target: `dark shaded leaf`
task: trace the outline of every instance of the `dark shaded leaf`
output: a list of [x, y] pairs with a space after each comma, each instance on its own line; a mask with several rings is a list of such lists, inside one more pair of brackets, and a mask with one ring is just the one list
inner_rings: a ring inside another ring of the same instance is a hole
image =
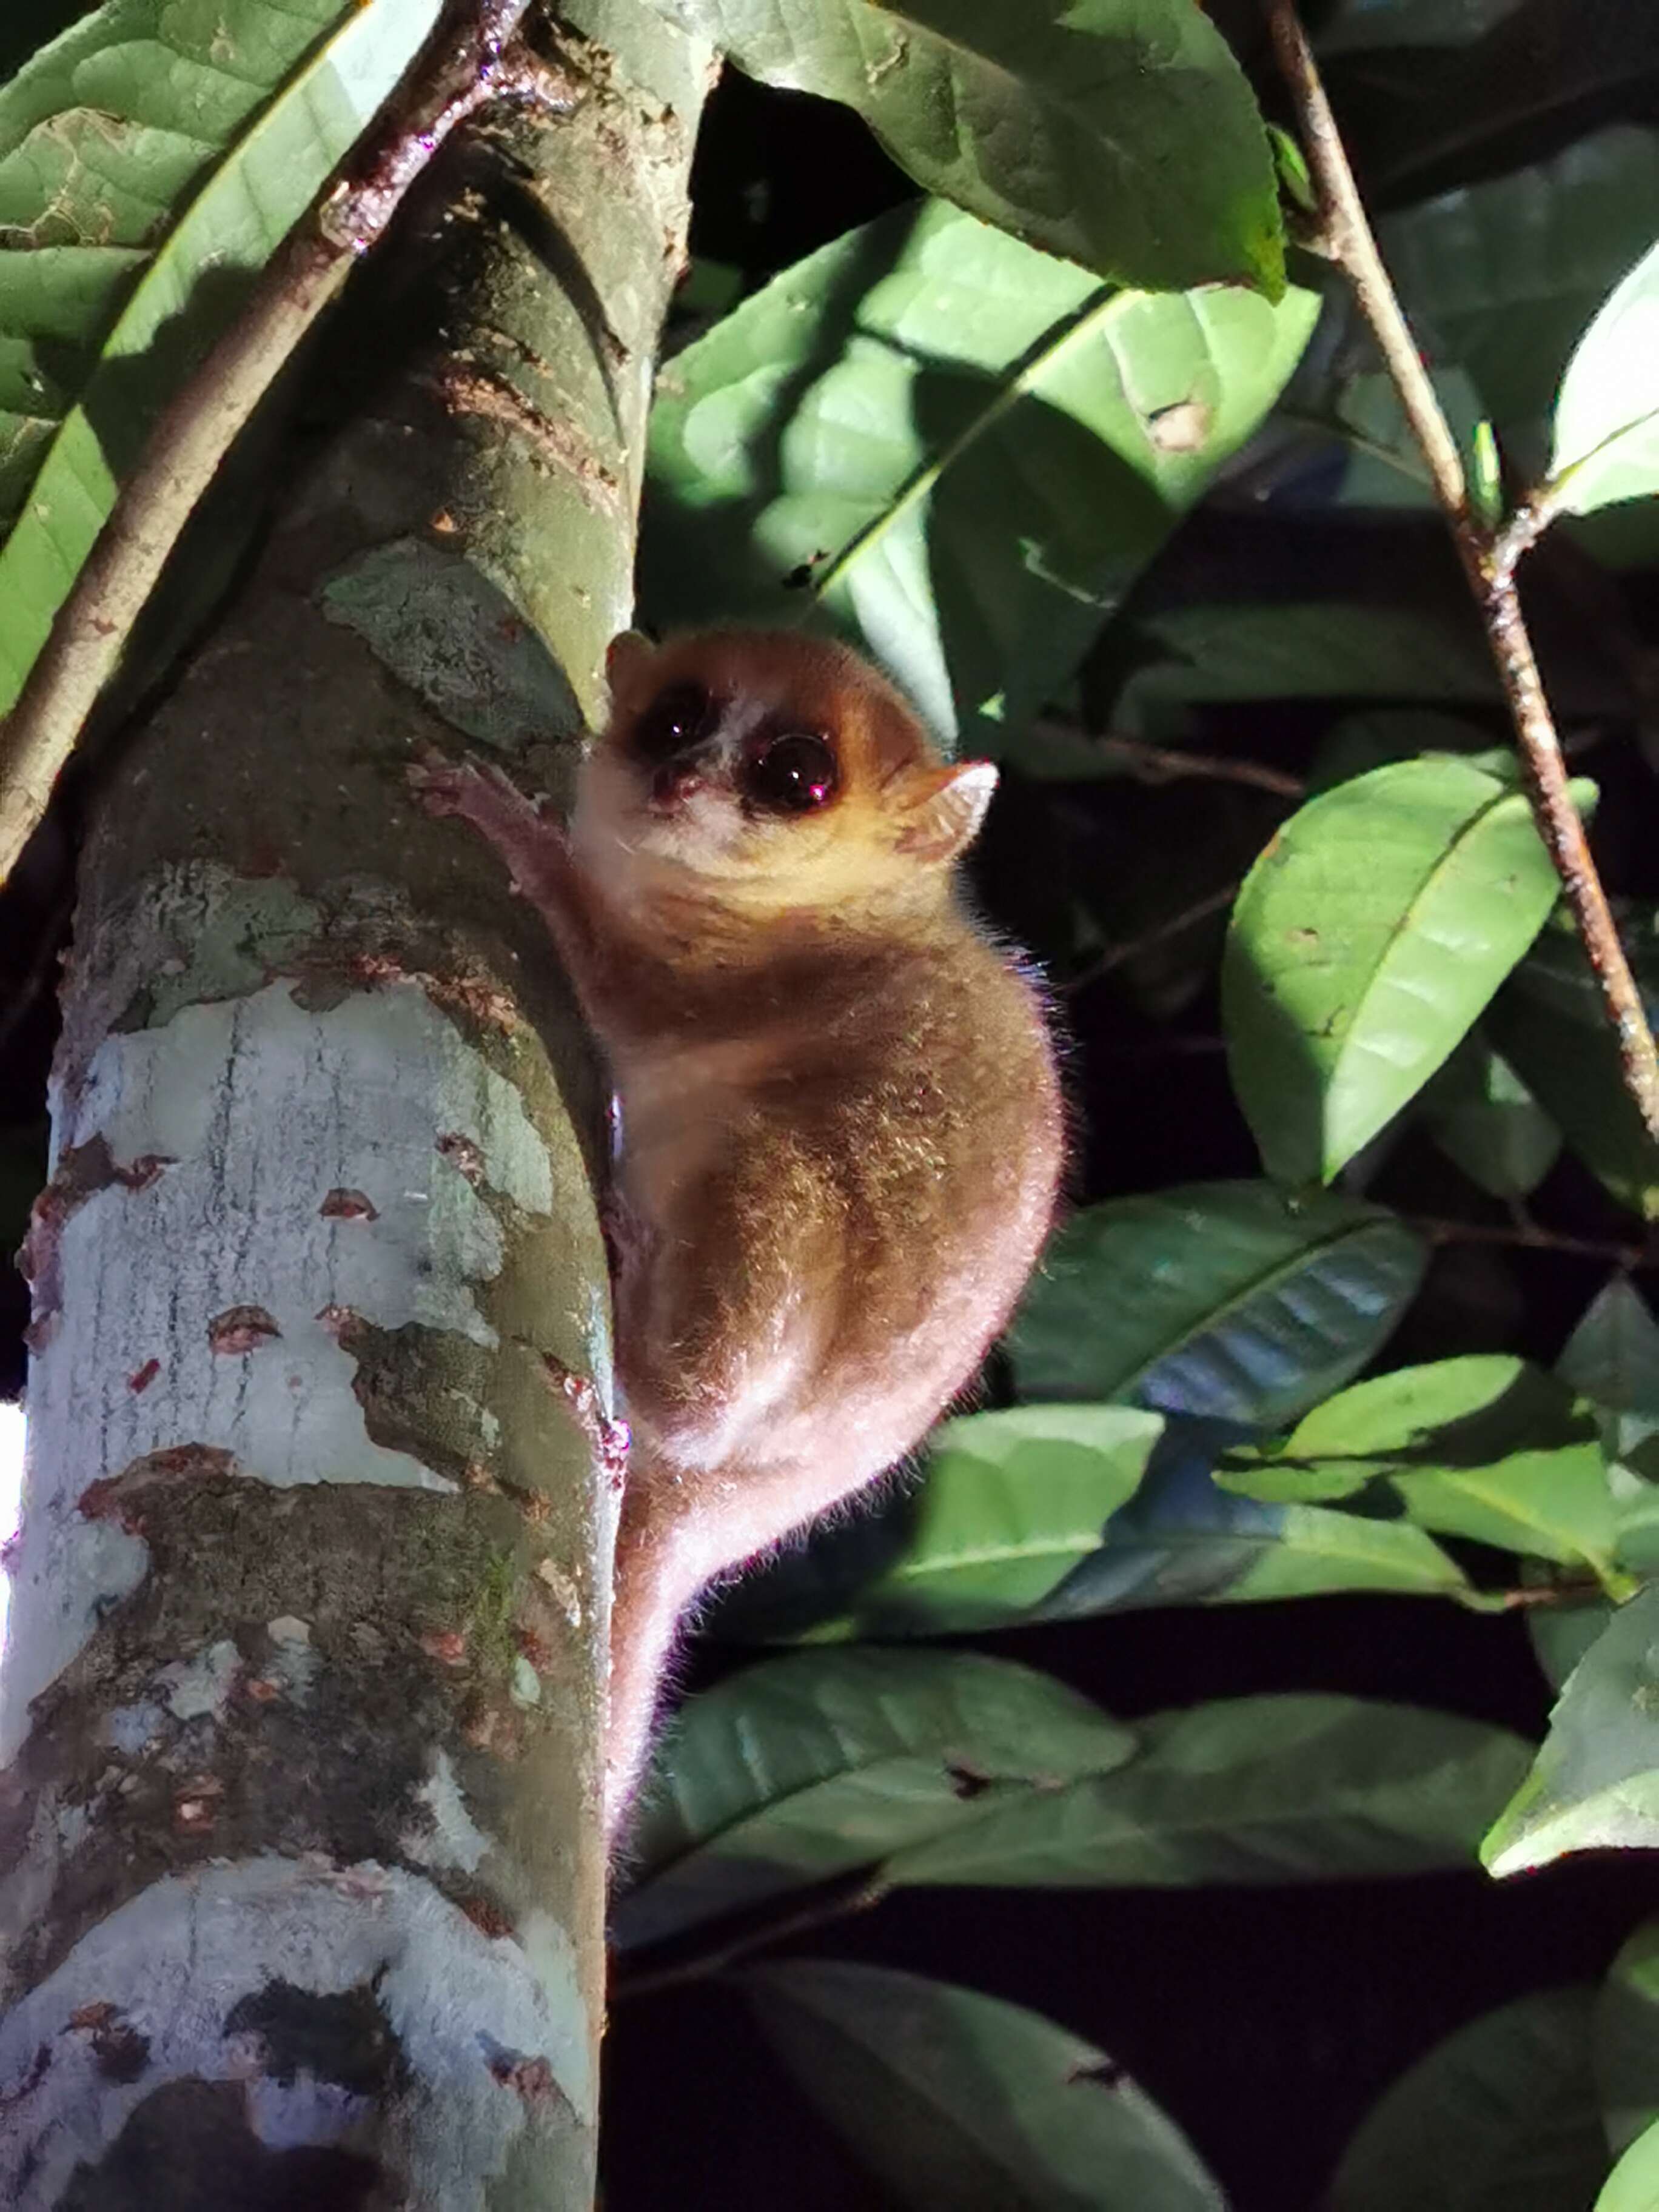
[[742, 1978], [768, 2039], [805, 2092], [899, 2203], [930, 2212], [1222, 2212], [1224, 2199], [1182, 2136], [1134, 2083], [1100, 2052], [1039, 2015], [974, 1991], [884, 1968], [828, 1962], [797, 1962], [750, 1970]]
[[799, 1653], [761, 1662], [688, 1702], [659, 1748], [629, 1850], [635, 1879], [614, 1913], [613, 1937], [623, 1948], [653, 1942], [760, 1899], [871, 1863], [1032, 1789], [1049, 1790], [1079, 1774], [1105, 1770], [1133, 1755], [1137, 1739], [1064, 1684], [1010, 1662], [965, 1652], [861, 1650]]
[[1531, 1747], [1505, 1729], [1413, 1707], [1315, 1694], [1230, 1698], [1141, 1722], [1141, 1753], [1118, 1771], [989, 1809], [984, 1820], [899, 1852], [884, 1869], [895, 1883], [1172, 1886], [1368, 1878], [1474, 1863], [1483, 1832], [1528, 1766]]

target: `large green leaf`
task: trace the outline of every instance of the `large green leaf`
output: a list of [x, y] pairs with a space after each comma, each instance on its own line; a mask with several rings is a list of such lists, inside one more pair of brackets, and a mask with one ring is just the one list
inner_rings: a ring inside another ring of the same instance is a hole
[[805, 2094], [877, 2177], [895, 2203], [928, 2212], [1221, 2212], [1224, 2199], [1183, 2136], [1137, 2086], [1102, 2053], [1039, 2015], [970, 1990], [872, 1966], [810, 1961], [752, 1968], [743, 1978], [765, 2033]]
[[1571, 513], [1588, 514], [1601, 507], [1659, 491], [1659, 245], [1655, 245], [1629, 271], [1597, 313], [1567, 366], [1558, 399], [1550, 474], [1553, 496]]
[[1330, 1178], [1406, 1104], [1448, 1057], [1538, 933], [1560, 889], [1522, 793], [1468, 762], [1443, 756], [1389, 765], [1339, 786], [1305, 805], [1280, 830], [1249, 874], [1233, 913], [1222, 970], [1223, 1010], [1233, 1084], [1271, 1174], [1291, 1185]]
[[1163, 1425], [1159, 1415], [1125, 1406], [1032, 1405], [946, 1422], [935, 1434], [921, 1485], [905, 1503], [903, 1545], [880, 1571], [861, 1582], [836, 1632], [876, 1636], [953, 1633], [1002, 1626], [1031, 1615], [1102, 1540], [1106, 1522], [1137, 1487]]
[[1389, 2089], [1358, 2130], [1333, 2181], [1328, 2212], [1586, 2212], [1607, 2168], [1589, 2055], [1594, 1991], [1577, 1986], [1533, 1994], [1477, 2018], [1440, 2043]]
[[1659, 1587], [1650, 1586], [1620, 1608], [1567, 1680], [1532, 1772], [1487, 1837], [1482, 1854], [1491, 1871], [1501, 1876], [1523, 1871], [1575, 1851], [1609, 1846], [1651, 1848], [1659, 1844]]
[[1212, 1415], [1264, 1427], [1280, 1425], [1340, 1387], [1381, 1348], [1417, 1288], [1425, 1260], [1423, 1245], [1412, 1231], [1381, 1209], [1322, 1193], [1292, 1205], [1265, 1182], [1200, 1184], [1110, 1202], [1080, 1212], [1056, 1237], [1013, 1322], [1008, 1346], [1020, 1392], [1030, 1397], [1132, 1400], [1172, 1413]]
[[937, 202], [895, 210], [791, 268], [675, 358], [661, 376], [652, 422], [641, 544], [641, 603], [657, 623], [740, 617], [832, 625], [885, 665], [942, 736], [995, 748], [1069, 677], [1104, 617], [1273, 401], [1312, 325], [1314, 301], [1294, 293], [1278, 307], [1237, 288], [1155, 295], [1113, 290], [1085, 272]]
[[[1650, 1219], [1659, 1219], [1659, 1153], [1622, 1081], [1616, 1041], [1609, 1027], [1599, 988], [1574, 932], [1565, 921], [1547, 929], [1493, 1002], [1485, 1024], [1497, 1046], [1562, 1130], [1569, 1146], [1620, 1202]], [[1643, 908], [1621, 917], [1621, 931], [1651, 1021], [1659, 1021], [1659, 946], [1653, 909]]]
[[[1223, 1492], [1212, 1478], [1216, 1424], [1171, 1422], [1136, 1493], [1100, 1528], [1082, 1518], [1060, 1534], [1077, 1551], [1071, 1569], [1007, 1621], [1071, 1620], [1107, 1612], [1170, 1604], [1247, 1602], [1348, 1590], [1473, 1598], [1464, 1572], [1425, 1531], [1411, 1524], [1301, 1504], [1265, 1505]], [[922, 1607], [907, 1589], [915, 1524], [927, 1525], [927, 1481], [915, 1501], [896, 1497], [883, 1511], [821, 1530], [738, 1588], [716, 1616], [720, 1631], [739, 1638], [840, 1641], [854, 1636], [945, 1633], [958, 1625], [947, 1582]], [[1022, 1514], [988, 1547], [990, 1571], [1013, 1565], [1028, 1529], [1040, 1557], [1060, 1553], [1039, 1492], [1020, 1499]], [[962, 1618], [985, 1626], [983, 1610]], [[884, 1601], [888, 1589], [900, 1592], [900, 1603]]]
[[[1553, 1560], [1589, 1563], [1610, 1574], [1614, 1540], [1614, 1506], [1595, 1413], [1562, 1382], [1511, 1355], [1473, 1355], [1395, 1371], [1358, 1383], [1317, 1407], [1285, 1441], [1250, 1465], [1238, 1454], [1227, 1481], [1249, 1496], [1339, 1496], [1370, 1480], [1385, 1477], [1418, 1525]], [[1273, 1480], [1280, 1472], [1305, 1477], [1299, 1488]]]
[[1623, 2155], [1596, 2199], [1592, 2212], [1655, 2212], [1659, 2206], [1659, 2126], [1650, 2127]]
[[1270, 151], [1256, 104], [1227, 44], [1190, 0], [1027, 0], [1014, 12], [999, 0], [653, 0], [664, 14], [710, 38], [752, 76], [841, 100], [861, 112], [897, 161], [924, 185], [1006, 231], [1117, 281], [1158, 289], [1240, 278], [1275, 294], [1283, 283], [1282, 238]]
[[1437, 610], [1352, 599], [1268, 601], [1235, 599], [1162, 609], [1137, 621], [1130, 641], [1134, 668], [1113, 705], [1114, 727], [1155, 730], [1175, 708], [1213, 702], [1311, 698], [1434, 703], [1494, 702], [1498, 695], [1493, 668], [1472, 613], [1454, 601]]
[[1612, 1964], [1597, 1999], [1595, 2021], [1594, 2056], [1604, 2125], [1613, 2154], [1622, 2153], [1659, 2120], [1659, 1922], [1648, 1921], [1626, 1940]]
[[1561, 1151], [1562, 1135], [1516, 1073], [1478, 1031], [1465, 1038], [1424, 1092], [1424, 1115], [1437, 1145], [1481, 1190], [1510, 1201], [1530, 1195], [1554, 1164]]
[[868, 1863], [985, 1813], [1010, 1796], [1118, 1765], [1134, 1753], [1136, 1738], [1065, 1686], [1024, 1668], [972, 1653], [860, 1650], [800, 1653], [762, 1662], [689, 1701], [660, 1749], [629, 1849], [636, 1875], [615, 1913], [615, 1938], [624, 1946], [651, 1942], [767, 1897]]
[[1115, 1774], [1091, 1777], [988, 1810], [984, 1819], [896, 1853], [884, 1871], [895, 1884], [1177, 1886], [1364, 1878], [1474, 1864], [1484, 1830], [1527, 1770], [1530, 1747], [1507, 1731], [1446, 1714], [1328, 1695], [1243, 1697], [1157, 1716], [1140, 1724], [1142, 1753]]
[[1534, 464], [1542, 459], [1541, 430], [1572, 346], [1604, 297], [1651, 241], [1659, 202], [1659, 143], [1652, 131], [1620, 125], [1572, 143], [1545, 161], [1448, 194], [1387, 218], [1379, 226], [1379, 241], [1407, 312], [1438, 362], [1456, 362], [1468, 373], [1507, 446], [1524, 436]]
[[13, 702], [161, 406], [244, 300], [248, 285], [392, 88], [436, 20], [439, 0], [225, 0], [215, 8], [179, 6], [174, 0], [112, 0], [40, 54], [0, 95], [0, 516], [16, 519], [0, 555], [0, 714]]

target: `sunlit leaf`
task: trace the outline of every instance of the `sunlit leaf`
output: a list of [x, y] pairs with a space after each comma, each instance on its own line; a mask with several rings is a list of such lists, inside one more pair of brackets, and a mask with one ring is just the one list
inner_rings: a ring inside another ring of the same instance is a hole
[[[1237, 1427], [1174, 1420], [1158, 1443], [1138, 1491], [1101, 1528], [1074, 1524], [1068, 1539], [1077, 1548], [1073, 1562], [1046, 1593], [1005, 1621], [1073, 1620], [1107, 1612], [1165, 1605], [1247, 1602], [1344, 1591], [1379, 1591], [1473, 1599], [1462, 1569], [1422, 1529], [1411, 1523], [1299, 1504], [1265, 1505], [1221, 1491], [1209, 1472], [1222, 1443], [1237, 1436]], [[905, 1590], [916, 1507], [898, 1497], [880, 1511], [813, 1532], [805, 1543], [741, 1583], [714, 1615], [716, 1629], [738, 1639], [840, 1641], [853, 1636], [949, 1633], [957, 1623], [947, 1583], [927, 1604], [884, 1602], [884, 1589]], [[1025, 1501], [1040, 1555], [1050, 1542], [1038, 1497]], [[1001, 1540], [989, 1547], [993, 1572], [1002, 1555]]]
[[1491, 1871], [1502, 1876], [1526, 1870], [1575, 1851], [1607, 1846], [1652, 1848], [1659, 1843], [1659, 1587], [1649, 1587], [1620, 1609], [1569, 1678], [1553, 1713], [1550, 1728], [1532, 1772], [1486, 1838], [1482, 1855]]
[[1567, 2212], [1588, 2206], [1607, 2167], [1589, 2056], [1594, 1991], [1577, 1986], [1533, 1994], [1472, 2021], [1437, 2045], [1394, 2084], [1364, 2122], [1346, 2153], [1329, 2192], [1329, 2212]]
[[884, 1871], [893, 1882], [1064, 1886], [1267, 1883], [1394, 1875], [1474, 1863], [1485, 1828], [1527, 1770], [1530, 1747], [1507, 1731], [1444, 1713], [1338, 1697], [1287, 1695], [1240, 1698], [1157, 1716], [1139, 1724], [1144, 1749], [1115, 1774], [1091, 1777], [988, 1810], [983, 1820], [897, 1853]]
[[1592, 2212], [1653, 2212], [1659, 2204], [1659, 2126], [1651, 2127], [1625, 2153], [1596, 2199]]
[[665, 367], [653, 415], [641, 547], [641, 604], [657, 623], [738, 617], [834, 627], [885, 665], [942, 736], [995, 750], [1068, 678], [1107, 613], [1272, 403], [1311, 325], [1315, 302], [1297, 292], [1276, 307], [1237, 287], [1156, 295], [1124, 292], [935, 201], [894, 211], [788, 269]]
[[1630, 270], [1596, 315], [1568, 364], [1558, 398], [1550, 474], [1553, 496], [1571, 513], [1588, 514], [1602, 506], [1659, 491], [1659, 246], [1655, 246]]
[[1198, 1184], [1087, 1208], [1055, 1237], [1012, 1325], [1008, 1346], [1020, 1392], [1030, 1397], [1130, 1400], [1174, 1413], [1218, 1416], [1266, 1428], [1281, 1425], [1338, 1388], [1380, 1349], [1417, 1287], [1425, 1261], [1423, 1245], [1409, 1229], [1378, 1208], [1325, 1194], [1291, 1205], [1265, 1182]]
[[1224, 2198], [1183, 2136], [1139, 2088], [1102, 2053], [1038, 2014], [970, 1990], [877, 1966], [801, 1960], [749, 1970], [742, 1978], [769, 2040], [805, 2093], [898, 2204], [928, 2212], [1224, 2212]]
[[1523, 794], [1469, 763], [1443, 757], [1402, 763], [1340, 785], [1309, 803], [1279, 831], [1249, 874], [1235, 908], [1223, 965], [1223, 1007], [1234, 1086], [1271, 1173], [1292, 1185], [1330, 1178], [1404, 1106], [1452, 1051], [1534, 939], [1560, 890]]
[[1063, 1684], [1015, 1664], [966, 1652], [864, 1650], [805, 1652], [761, 1662], [688, 1702], [661, 1746], [629, 1845], [634, 1882], [615, 1909], [612, 1935], [623, 1946], [651, 1942], [763, 1898], [866, 1864], [986, 1813], [1012, 1796], [1109, 1768], [1133, 1754], [1137, 1739]]
[[[1610, 1571], [1614, 1537], [1614, 1507], [1594, 1411], [1559, 1381], [1509, 1355], [1473, 1355], [1394, 1371], [1356, 1384], [1314, 1409], [1258, 1466], [1243, 1461], [1231, 1482], [1258, 1498], [1277, 1468], [1311, 1478], [1300, 1494], [1340, 1496], [1343, 1475], [1386, 1480], [1418, 1525], [1555, 1560], [1582, 1561]], [[1333, 1486], [1322, 1492], [1312, 1485], [1321, 1480]]]
[[111, 0], [38, 56], [0, 94], [0, 507], [16, 517], [0, 556], [0, 714], [14, 701], [161, 405], [244, 301], [249, 283], [398, 81], [436, 19], [438, 0], [226, 1], [213, 9], [187, 9], [163, 0]]
[[1282, 240], [1268, 143], [1255, 102], [1225, 40], [1189, 0], [1029, 0], [1014, 14], [999, 0], [654, 0], [661, 13], [711, 39], [751, 76], [841, 100], [862, 113], [897, 161], [924, 185], [1006, 231], [1120, 282], [1163, 289], [1240, 278], [1275, 292], [1283, 283]]

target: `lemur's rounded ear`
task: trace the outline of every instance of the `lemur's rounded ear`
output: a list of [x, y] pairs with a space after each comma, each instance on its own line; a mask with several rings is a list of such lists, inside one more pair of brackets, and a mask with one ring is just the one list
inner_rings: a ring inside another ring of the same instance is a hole
[[902, 805], [897, 849], [926, 863], [945, 864], [953, 861], [964, 851], [978, 831], [998, 782], [998, 768], [988, 762], [970, 762], [916, 773]]
[[657, 650], [651, 640], [639, 630], [629, 629], [616, 635], [606, 649], [605, 672], [614, 700], [625, 704]]

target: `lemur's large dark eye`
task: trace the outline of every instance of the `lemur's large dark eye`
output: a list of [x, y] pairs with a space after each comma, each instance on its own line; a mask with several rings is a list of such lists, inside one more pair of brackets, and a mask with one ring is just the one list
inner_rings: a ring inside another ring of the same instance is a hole
[[764, 740], [746, 757], [740, 777], [744, 796], [757, 806], [778, 813], [803, 813], [821, 807], [835, 796], [840, 780], [836, 752], [829, 741], [817, 733], [805, 732], [785, 732]]
[[671, 686], [658, 696], [636, 720], [630, 737], [631, 749], [640, 759], [649, 764], [665, 763], [690, 750], [712, 733], [719, 711], [710, 694], [702, 685], [688, 683]]

